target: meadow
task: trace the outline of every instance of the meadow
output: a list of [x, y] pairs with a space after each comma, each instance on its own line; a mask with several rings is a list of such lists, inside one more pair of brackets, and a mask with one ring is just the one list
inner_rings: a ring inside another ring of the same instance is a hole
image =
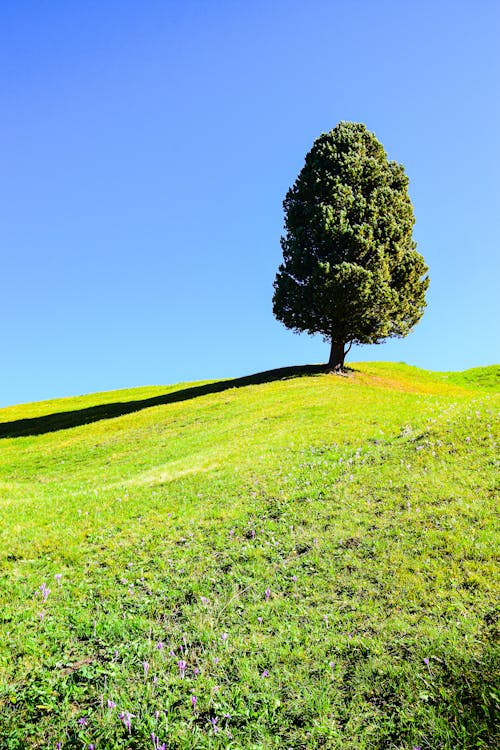
[[[346, 376], [317, 372], [206, 392], [191, 384], [134, 389], [6, 408], [0, 411], [0, 744], [2, 750], [34, 748], [90, 750], [202, 748], [376, 750], [449, 750], [499, 747], [498, 552], [498, 420], [500, 409], [500, 367], [479, 368], [461, 373], [434, 373], [395, 363], [354, 363]], [[137, 410], [116, 417], [116, 405], [136, 402]], [[170, 402], [150, 405], [168, 394]]]

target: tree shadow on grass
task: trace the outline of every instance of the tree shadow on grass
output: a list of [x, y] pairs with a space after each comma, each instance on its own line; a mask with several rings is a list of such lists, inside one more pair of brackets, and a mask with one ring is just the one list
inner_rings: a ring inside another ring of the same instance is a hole
[[0, 439], [39, 435], [83, 425], [102, 420], [114, 418], [156, 406], [180, 402], [210, 394], [219, 393], [230, 389], [273, 382], [280, 380], [329, 372], [328, 365], [303, 365], [270, 370], [243, 377], [215, 382], [203, 385], [189, 387], [165, 394], [140, 400], [103, 404], [72, 411], [59, 412], [41, 416], [0, 423]]

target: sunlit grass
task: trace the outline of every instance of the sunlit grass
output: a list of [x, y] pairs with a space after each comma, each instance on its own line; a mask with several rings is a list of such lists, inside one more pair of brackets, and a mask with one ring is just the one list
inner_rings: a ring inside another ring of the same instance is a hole
[[[498, 461], [498, 368], [440, 374], [388, 363], [356, 364], [348, 377], [322, 374], [233, 389], [51, 433], [0, 440], [0, 558], [4, 572], [0, 585], [3, 618], [0, 652], [0, 736], [6, 748], [85, 748], [143, 748], [163, 745], [167, 748], [495, 748], [497, 575], [495, 559]], [[184, 388], [180, 385], [101, 394], [0, 410], [2, 422], [119, 401], [136, 400]]]

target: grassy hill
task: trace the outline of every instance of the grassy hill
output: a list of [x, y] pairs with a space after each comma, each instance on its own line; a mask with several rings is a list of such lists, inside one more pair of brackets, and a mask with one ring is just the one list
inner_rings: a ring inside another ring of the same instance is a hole
[[254, 748], [423, 749], [490, 748], [498, 747], [498, 564], [498, 419], [500, 408], [500, 367], [481, 368], [463, 373], [431, 373], [401, 364], [362, 363], [344, 377], [326, 374], [319, 368], [296, 368], [235, 381], [135, 389], [0, 409], [0, 748], [64, 748]]

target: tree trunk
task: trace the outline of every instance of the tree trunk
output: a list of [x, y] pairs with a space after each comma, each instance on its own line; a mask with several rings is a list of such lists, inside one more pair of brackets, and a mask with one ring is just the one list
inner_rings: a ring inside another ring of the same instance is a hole
[[332, 370], [343, 370], [344, 366], [345, 352], [345, 346], [344, 342], [334, 341], [332, 339], [331, 346], [330, 356], [329, 360], [328, 365]]

